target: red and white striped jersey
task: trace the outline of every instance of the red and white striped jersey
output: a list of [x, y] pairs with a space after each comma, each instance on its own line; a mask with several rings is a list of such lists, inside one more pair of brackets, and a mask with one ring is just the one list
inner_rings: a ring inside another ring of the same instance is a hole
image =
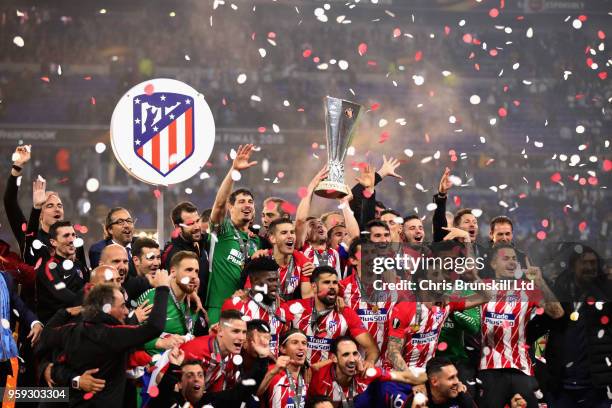
[[332, 340], [348, 333], [354, 338], [359, 335], [366, 332], [366, 330], [358, 316], [352, 309], [345, 307], [339, 312], [336, 307], [315, 322], [313, 317], [314, 299], [310, 298], [286, 302], [283, 306], [288, 319], [292, 322], [292, 326], [300, 329], [306, 334], [308, 342], [307, 361], [311, 364], [328, 359], [329, 350]]
[[204, 382], [207, 392], [221, 391], [230, 388], [235, 385], [238, 368], [233, 362], [231, 354], [222, 359], [220, 355], [216, 354], [214, 348], [214, 336], [209, 335], [197, 337], [183, 344], [179, 347], [185, 352], [185, 362], [192, 359], [201, 360], [204, 373]]
[[314, 267], [322, 266], [326, 265], [335, 268], [337, 272], [339, 277], [341, 277], [341, 265], [339, 253], [335, 249], [327, 247], [325, 250], [315, 250], [310, 244], [306, 243], [303, 248], [302, 252], [309, 261], [313, 263]]
[[304, 381], [303, 377], [300, 377], [301, 390], [300, 392], [301, 396], [299, 404], [296, 404], [296, 399], [295, 392], [298, 387], [298, 384], [294, 377], [293, 386], [292, 388], [286, 370], [282, 370], [272, 378], [267, 390], [268, 402], [268, 408], [304, 408], [309, 385]]
[[[394, 307], [389, 315], [388, 336], [391, 336], [404, 339], [403, 357], [409, 367], [424, 368], [429, 360], [434, 357], [442, 325], [451, 311], [464, 309], [465, 302], [452, 302], [442, 307], [432, 305], [428, 306], [421, 302], [399, 302]], [[392, 362], [385, 360], [385, 366], [392, 369]]]
[[[280, 335], [289, 328], [289, 322], [287, 319], [285, 311], [281, 306], [277, 308], [274, 314], [271, 314], [269, 310], [263, 308], [259, 305], [252, 298], [245, 301], [238, 297], [234, 297], [226, 300], [222, 306], [222, 311], [232, 309], [240, 311], [243, 315], [248, 317], [250, 320], [259, 319], [269, 323], [271, 330], [270, 350], [275, 354], [273, 355], [278, 356], [278, 340]], [[284, 305], [284, 302], [280, 302], [280, 306]]]
[[490, 369], [513, 368], [521, 371], [528, 375], [533, 376], [533, 371], [526, 338], [526, 327], [532, 316], [532, 312], [539, 304], [533, 300], [529, 300], [524, 292], [509, 292], [504, 294], [502, 300], [486, 303], [481, 306], [482, 314], [482, 323], [481, 327], [482, 343], [480, 369]]
[[385, 338], [386, 326], [389, 314], [395, 304], [395, 301], [390, 300], [373, 303], [363, 301], [359, 280], [355, 271], [347, 278], [339, 282], [340, 289], [339, 296], [342, 296], [347, 307], [350, 307], [359, 317], [369, 333], [371, 334], [377, 344], [382, 356], [384, 355]]
[[336, 368], [336, 363], [328, 364], [313, 372], [309, 389], [309, 396], [320, 395], [329, 395], [334, 402], [340, 402], [356, 398], [359, 394], [363, 393], [372, 382], [376, 380], [385, 381], [390, 381], [391, 379], [389, 372], [380, 368], [377, 368], [371, 372], [366, 372], [369, 376], [365, 374], [353, 377], [352, 386], [342, 386], [335, 381], [336, 376], [335, 372]]

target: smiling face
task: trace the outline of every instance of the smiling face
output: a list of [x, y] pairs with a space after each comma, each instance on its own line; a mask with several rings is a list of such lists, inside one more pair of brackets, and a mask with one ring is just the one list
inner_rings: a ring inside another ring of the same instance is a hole
[[493, 257], [491, 261], [491, 268], [494, 270], [496, 278], [509, 279], [514, 279], [516, 270], [518, 265], [517, 260], [516, 251], [512, 248], [502, 248], [497, 251]]
[[179, 384], [179, 388], [186, 400], [195, 405], [202, 397], [205, 391], [204, 382], [205, 378], [204, 375], [204, 371], [201, 365], [195, 363], [193, 364], [186, 364], [181, 367], [181, 380]]
[[416, 217], [405, 222], [403, 226], [403, 233], [406, 238], [406, 241], [411, 244], [419, 244], [423, 243], [425, 237], [425, 233], [422, 221]]
[[357, 373], [357, 361], [361, 358], [356, 344], [352, 341], [347, 340], [345, 341], [341, 341], [337, 346], [337, 352], [332, 355], [332, 360], [337, 364], [337, 368], [345, 375], [349, 377], [354, 377]]
[[280, 253], [284, 255], [288, 255], [292, 254], [295, 248], [296, 238], [295, 228], [291, 222], [283, 223], [278, 224], [274, 227], [274, 231], [269, 237], [271, 243]]
[[459, 393], [459, 383], [458, 372], [454, 365], [450, 364], [441, 368], [439, 372], [432, 374], [429, 379], [432, 388], [434, 389], [447, 401], [451, 399], [456, 398]]
[[179, 226], [181, 231], [181, 236], [188, 242], [197, 242], [201, 240], [202, 236], [202, 231], [200, 219], [197, 211], [195, 212], [191, 212], [181, 211], [181, 222]]
[[513, 239], [513, 229], [511, 224], [507, 223], [495, 223], [493, 230], [490, 234], [490, 238], [493, 242], [493, 244], [503, 243], [510, 244]]
[[247, 194], [241, 193], [236, 196], [234, 204], [229, 203], [229, 211], [232, 222], [236, 225], [246, 225], [250, 223], [254, 218], [255, 214], [255, 209], [253, 197]]
[[51, 244], [55, 250], [56, 253], [62, 257], [67, 258], [71, 258], [75, 256], [76, 250], [74, 245], [74, 241], [76, 238], [76, 234], [74, 228], [71, 226], [65, 226], [57, 229], [57, 234], [55, 239], [50, 239]]
[[121, 209], [112, 213], [107, 231], [115, 243], [125, 246], [132, 241], [134, 230], [134, 221], [130, 214], [127, 210]]
[[400, 233], [403, 220], [398, 216], [391, 213], [387, 213], [382, 215], [380, 219], [381, 221], [385, 222], [388, 226], [391, 233], [391, 238], [393, 242], [398, 242], [400, 239]]
[[261, 217], [262, 226], [265, 228], [269, 227], [270, 223], [281, 218], [281, 213], [279, 208], [280, 204], [274, 201], [264, 201], [262, 214]]
[[149, 274], [154, 274], [160, 269], [161, 265], [161, 254], [159, 248], [151, 247], [142, 247], [142, 253], [140, 257], [134, 256], [133, 259], [134, 265], [138, 274], [142, 276], [145, 276]]
[[225, 349], [226, 352], [234, 354], [240, 354], [243, 345], [246, 339], [246, 335], [247, 329], [246, 322], [241, 319], [232, 319], [227, 321], [221, 320], [217, 337], [222, 353]]
[[63, 220], [64, 216], [64, 210], [63, 205], [59, 197], [56, 193], [48, 192], [47, 194], [47, 198], [42, 207], [41, 212], [40, 218], [42, 226], [47, 228], [54, 224], [54, 223], [58, 221]]

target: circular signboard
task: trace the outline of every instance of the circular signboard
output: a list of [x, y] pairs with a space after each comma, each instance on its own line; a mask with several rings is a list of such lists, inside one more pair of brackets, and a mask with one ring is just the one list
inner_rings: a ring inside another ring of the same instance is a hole
[[171, 79], [153, 79], [141, 83], [130, 89], [117, 104], [112, 115], [110, 134], [112, 148], [117, 159], [130, 175], [146, 183], [157, 185], [167, 185], [179, 183], [192, 177], [204, 167], [213, 149], [215, 138], [215, 127], [212, 113], [202, 94], [183, 82]]

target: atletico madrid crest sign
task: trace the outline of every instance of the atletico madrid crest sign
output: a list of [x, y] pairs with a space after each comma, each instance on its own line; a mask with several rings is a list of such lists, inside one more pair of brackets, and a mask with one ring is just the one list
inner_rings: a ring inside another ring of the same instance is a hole
[[111, 143], [117, 160], [131, 175], [140, 180], [151, 184], [162, 185], [176, 184], [193, 176], [205, 165], [212, 151], [215, 138], [215, 126], [211, 111], [202, 94], [182, 82], [170, 79], [154, 79], [137, 85], [128, 91], [121, 99], [114, 110], [111, 122]]

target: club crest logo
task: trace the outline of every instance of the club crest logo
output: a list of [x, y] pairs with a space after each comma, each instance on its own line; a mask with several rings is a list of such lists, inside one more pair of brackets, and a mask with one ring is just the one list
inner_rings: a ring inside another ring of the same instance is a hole
[[215, 137], [215, 127], [211, 111], [202, 94], [182, 82], [170, 79], [154, 79], [137, 85], [131, 89], [121, 98], [114, 111], [111, 123], [111, 143], [117, 160], [131, 175], [140, 180], [151, 184], [162, 185], [176, 184], [189, 178], [199, 172], [206, 163], [212, 151]]

